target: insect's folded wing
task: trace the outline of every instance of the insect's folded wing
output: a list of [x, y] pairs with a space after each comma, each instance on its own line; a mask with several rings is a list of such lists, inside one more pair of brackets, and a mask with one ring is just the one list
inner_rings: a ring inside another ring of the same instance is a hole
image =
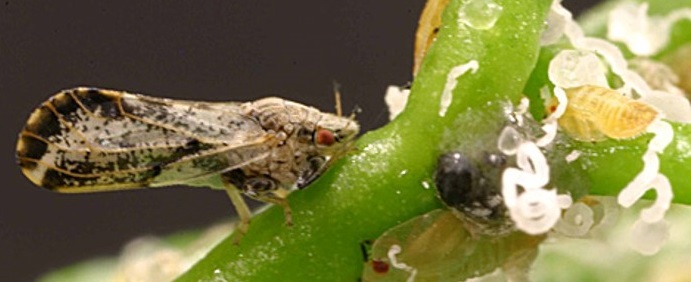
[[63, 192], [84, 192], [113, 190], [180, 183], [206, 176], [216, 174], [264, 157], [267, 138], [263, 130], [250, 118], [244, 115], [236, 104], [202, 103], [159, 99], [113, 91], [88, 88], [77, 88], [60, 92], [34, 111], [20, 137], [17, 147], [18, 160], [25, 175], [37, 185]]

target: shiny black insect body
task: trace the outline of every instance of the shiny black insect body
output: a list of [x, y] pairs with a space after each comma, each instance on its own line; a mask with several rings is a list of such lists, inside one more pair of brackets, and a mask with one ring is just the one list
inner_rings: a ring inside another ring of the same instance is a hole
[[498, 153], [492, 153], [482, 152], [473, 158], [458, 152], [450, 152], [439, 156], [435, 178], [436, 187], [439, 198], [458, 215], [463, 219], [491, 233], [503, 232], [510, 223], [506, 216], [507, 211], [504, 205], [500, 187], [501, 173], [507, 165], [507, 159], [505, 155]]

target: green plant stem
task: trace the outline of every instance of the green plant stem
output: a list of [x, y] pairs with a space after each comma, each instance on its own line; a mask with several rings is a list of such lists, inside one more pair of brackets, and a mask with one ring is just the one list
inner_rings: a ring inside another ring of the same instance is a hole
[[[539, 37], [550, 1], [508, 0], [495, 1], [504, 8], [501, 16], [494, 26], [487, 30], [475, 30], [459, 24], [457, 20], [462, 1], [456, 0], [450, 3], [444, 14], [444, 24], [414, 83], [407, 108], [397, 119], [381, 129], [368, 133], [358, 141], [358, 150], [334, 166], [313, 185], [288, 197], [294, 212], [294, 226], [286, 228], [282, 212], [279, 208], [273, 207], [254, 217], [249, 231], [239, 245], [234, 245], [232, 237], [224, 240], [201, 261], [180, 277], [179, 281], [356, 281], [362, 273], [363, 259], [359, 244], [364, 240], [375, 239], [384, 231], [412, 217], [440, 207], [433, 190], [424, 188], [424, 182], [430, 182], [432, 172], [441, 148], [439, 144], [444, 132], [460, 120], [475, 116], [482, 112], [493, 113], [500, 111], [502, 106], [498, 101], [517, 101], [535, 63], [539, 48]], [[476, 73], [461, 76], [453, 93], [453, 101], [445, 117], [439, 117], [440, 97], [450, 69], [471, 60], [477, 60], [480, 66]], [[496, 127], [499, 117], [491, 113], [473, 126], [478, 132]]]
[[[583, 168], [590, 177], [592, 185], [590, 189], [590, 194], [616, 196], [622, 188], [626, 186], [643, 167], [642, 157], [647, 148], [647, 144], [653, 135], [649, 134], [636, 139], [619, 141], [612, 140], [597, 143], [572, 142], [559, 150], [577, 150], [582, 152], [582, 157], [575, 161], [572, 165]], [[691, 204], [691, 183], [689, 179], [691, 172], [691, 124], [672, 123], [675, 134], [674, 140], [660, 156], [660, 172], [669, 178], [674, 194], [673, 203]]]

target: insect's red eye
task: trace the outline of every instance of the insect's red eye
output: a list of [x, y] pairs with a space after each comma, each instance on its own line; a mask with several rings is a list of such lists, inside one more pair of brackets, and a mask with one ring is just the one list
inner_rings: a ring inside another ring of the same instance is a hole
[[332, 131], [325, 129], [320, 129], [316, 131], [315, 136], [315, 141], [317, 145], [325, 146], [329, 146], [335, 143], [335, 137]]
[[554, 113], [556, 111], [557, 107], [556, 105], [551, 105], [549, 109], [550, 113]]

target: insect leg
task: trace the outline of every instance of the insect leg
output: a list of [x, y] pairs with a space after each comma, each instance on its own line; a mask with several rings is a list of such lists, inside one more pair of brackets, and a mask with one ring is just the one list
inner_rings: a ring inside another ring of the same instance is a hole
[[271, 195], [260, 199], [263, 201], [275, 204], [280, 206], [283, 208], [285, 216], [285, 222], [287, 226], [291, 226], [293, 225], [292, 216], [292, 211], [286, 198], [281, 197], [277, 196], [274, 194], [269, 194]]
[[267, 176], [259, 176], [246, 179], [243, 186], [243, 191], [248, 196], [263, 202], [270, 203], [281, 206], [284, 210], [286, 222], [286, 225], [291, 226], [292, 224], [292, 212], [286, 199], [288, 191], [279, 186], [277, 181]]
[[304, 188], [318, 178], [326, 169], [330, 165], [324, 157], [320, 156], [316, 156], [308, 158], [309, 168], [302, 173], [296, 182], [296, 188], [300, 189]]
[[240, 190], [232, 184], [225, 182], [225, 189], [237, 211], [240, 220], [240, 224], [237, 227], [240, 232], [239, 236], [234, 240], [237, 245], [242, 238], [247, 232], [249, 227], [251, 213], [246, 203], [242, 198]]

